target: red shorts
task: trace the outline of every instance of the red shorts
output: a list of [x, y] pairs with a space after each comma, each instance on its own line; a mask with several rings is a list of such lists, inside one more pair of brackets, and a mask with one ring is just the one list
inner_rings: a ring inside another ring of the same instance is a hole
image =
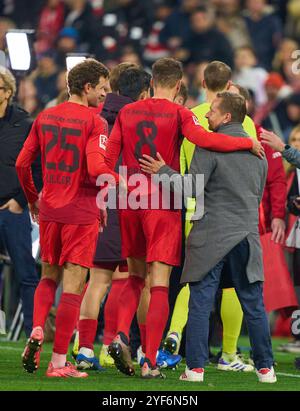
[[114, 272], [117, 268], [118, 266], [119, 272], [128, 272], [128, 267], [127, 262], [125, 259], [124, 261], [112, 262], [98, 262], [98, 263], [94, 261], [93, 266], [95, 268], [99, 268], [109, 270]]
[[61, 266], [67, 262], [89, 268], [93, 266], [93, 261], [97, 239], [99, 232], [99, 221], [89, 225], [80, 225], [66, 224], [54, 222], [40, 221], [40, 234], [41, 256], [42, 261], [47, 262], [52, 265], [57, 265]]
[[122, 244], [122, 252], [123, 258], [132, 257], [137, 258], [141, 258], [145, 257], [147, 263], [158, 261], [173, 266], [179, 266], [181, 263], [181, 246], [182, 242], [181, 211], [179, 210], [172, 211], [166, 210], [120, 210], [120, 221]]

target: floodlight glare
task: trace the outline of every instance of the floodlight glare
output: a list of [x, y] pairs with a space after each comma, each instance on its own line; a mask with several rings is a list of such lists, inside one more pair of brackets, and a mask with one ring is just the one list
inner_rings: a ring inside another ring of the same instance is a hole
[[67, 55], [66, 60], [67, 71], [70, 71], [73, 67], [87, 59], [87, 55], [69, 54], [71, 55]]
[[12, 70], [19, 71], [29, 71], [31, 64], [31, 56], [30, 45], [28, 35], [33, 33], [33, 31], [28, 32], [20, 30], [13, 30], [6, 33], [6, 39], [8, 50], [10, 62]]

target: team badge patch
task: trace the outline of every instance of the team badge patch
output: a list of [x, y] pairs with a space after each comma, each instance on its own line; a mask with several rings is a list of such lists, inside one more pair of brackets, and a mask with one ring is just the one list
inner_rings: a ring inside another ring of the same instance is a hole
[[193, 116], [193, 120], [195, 124], [196, 125], [200, 126], [200, 124], [198, 118], [195, 116]]
[[99, 138], [99, 147], [105, 150], [106, 150], [106, 147], [107, 137], [108, 136], [101, 134]]

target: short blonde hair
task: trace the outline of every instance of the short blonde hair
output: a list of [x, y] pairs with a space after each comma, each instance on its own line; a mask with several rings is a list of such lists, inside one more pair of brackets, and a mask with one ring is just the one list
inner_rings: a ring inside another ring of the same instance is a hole
[[4, 84], [5, 90], [10, 90], [11, 92], [11, 94], [8, 101], [8, 104], [12, 104], [11, 103], [16, 93], [16, 82], [15, 78], [11, 72], [7, 69], [5, 67], [1, 67], [0, 65], [0, 77], [2, 80]]

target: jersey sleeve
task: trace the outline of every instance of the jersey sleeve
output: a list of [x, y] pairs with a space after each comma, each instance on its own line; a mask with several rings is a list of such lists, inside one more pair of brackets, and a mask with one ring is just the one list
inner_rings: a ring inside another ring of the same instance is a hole
[[251, 150], [253, 146], [253, 142], [251, 138], [237, 137], [233, 137], [223, 134], [206, 131], [200, 124], [196, 116], [189, 110], [185, 108], [181, 108], [179, 112], [180, 116], [181, 131], [184, 136], [191, 142], [196, 145], [202, 148], [213, 151], [222, 152], [229, 152], [238, 151]]
[[95, 116], [91, 134], [88, 139], [86, 147], [86, 152], [88, 172], [92, 177], [97, 177], [102, 174], [110, 174], [115, 178], [115, 182], [118, 183], [119, 179], [118, 174], [113, 171], [106, 165], [105, 160], [105, 156], [107, 140], [107, 136], [108, 128], [106, 120], [102, 118]]
[[31, 130], [17, 159], [16, 164], [16, 169], [19, 180], [22, 188], [29, 203], [33, 203], [38, 200], [38, 193], [33, 180], [31, 165], [34, 161], [38, 155], [40, 151], [40, 146], [38, 134], [38, 117], [34, 122], [32, 126]]
[[120, 156], [122, 148], [122, 135], [121, 122], [120, 117], [121, 113], [119, 113], [109, 137], [107, 146], [106, 155], [106, 162], [108, 166], [112, 169], [115, 169], [116, 164]]

